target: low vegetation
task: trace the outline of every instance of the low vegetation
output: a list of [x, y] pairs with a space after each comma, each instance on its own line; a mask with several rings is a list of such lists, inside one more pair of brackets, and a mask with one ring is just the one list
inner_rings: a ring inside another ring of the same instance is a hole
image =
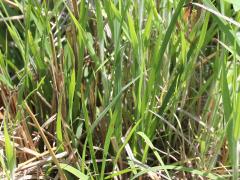
[[191, 1], [185, 0], [104, 0], [100, 1], [70, 0], [0, 0], [0, 150], [0, 179], [207, 179], [237, 179], [239, 170], [240, 102], [240, 71], [239, 67], [240, 53], [240, 4], [233, 0], [224, 0], [220, 1], [210, 0]]

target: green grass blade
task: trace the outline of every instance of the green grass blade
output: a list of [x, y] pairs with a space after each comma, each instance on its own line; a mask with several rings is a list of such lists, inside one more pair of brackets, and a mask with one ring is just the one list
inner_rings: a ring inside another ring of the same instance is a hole
[[82, 172], [68, 164], [61, 163], [59, 164], [61, 168], [67, 171], [75, 176], [80, 180], [88, 180], [89, 178], [88, 176], [82, 173]]

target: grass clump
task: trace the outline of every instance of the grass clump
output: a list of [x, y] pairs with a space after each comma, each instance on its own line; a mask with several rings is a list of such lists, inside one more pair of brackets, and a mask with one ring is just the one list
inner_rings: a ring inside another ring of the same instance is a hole
[[0, 90], [1, 150], [1, 178], [14, 179], [26, 178], [31, 179], [176, 179], [217, 179], [238, 178], [239, 156], [238, 144], [240, 133], [240, 117], [238, 111], [240, 103], [239, 84], [239, 55], [240, 44], [239, 33], [240, 21], [239, 4], [234, 1], [216, 1], [206, 0], [196, 1], [179, 0], [175, 1], [145, 0], [132, 1], [112, 0], [95, 1], [73, 0], [42, 1], [32, 0], [1, 0], [0, 5]]

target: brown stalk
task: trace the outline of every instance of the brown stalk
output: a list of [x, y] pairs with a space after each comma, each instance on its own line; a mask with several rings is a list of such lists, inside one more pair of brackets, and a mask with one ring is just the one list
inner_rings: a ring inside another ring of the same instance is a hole
[[0, 22], [8, 21], [19, 20], [24, 19], [24, 15], [18, 15], [9, 17], [0, 18]]
[[52, 108], [50, 103], [42, 96], [40, 92], [37, 91], [37, 95], [44, 104], [50, 109]]
[[11, 6], [15, 8], [18, 8], [18, 5], [15, 3], [9, 0], [3, 0], [4, 2]]
[[[16, 171], [17, 171], [28, 164], [38, 159], [43, 157], [44, 156], [48, 155], [49, 153], [49, 151], [46, 151], [42, 153], [37, 156], [34, 157], [18, 165], [18, 167]], [[56, 149], [56, 147], [52, 148], [53, 151], [57, 150]]]
[[[50, 33], [50, 39], [52, 54], [52, 61], [51, 65], [53, 78], [54, 89], [55, 91], [53, 92], [57, 93], [58, 91], [57, 82], [57, 78], [56, 76], [57, 72], [56, 74], [57, 70], [57, 58], [56, 51], [54, 46], [54, 42], [52, 33]], [[52, 107], [53, 109], [53, 106]]]
[[[51, 155], [50, 157], [47, 157], [41, 160], [30, 163], [32, 164], [28, 164], [24, 166], [21, 166], [23, 167], [17, 169], [16, 171], [21, 171], [27, 169], [28, 169], [29, 172], [30, 168], [32, 172], [33, 169], [39, 168], [38, 167], [43, 165], [51, 161], [52, 159]], [[67, 152], [63, 152], [58, 154], [57, 153], [56, 158], [58, 158], [58, 159], [66, 157], [68, 154]]]
[[[67, 35], [72, 48], [73, 48], [75, 59], [74, 57], [75, 61], [73, 64], [74, 64], [74, 68], [77, 67], [78, 67], [78, 60], [79, 54], [78, 50], [79, 48], [77, 42], [76, 44], [77, 34], [77, 30], [73, 22], [72, 23], [71, 25], [67, 27], [68, 35]], [[73, 13], [76, 19], [78, 19], [78, 7], [77, 0], [67, 0], [68, 5], [70, 8], [70, 9]], [[77, 70], [76, 71], [77, 73]]]
[[0, 120], [3, 120], [4, 117], [2, 113], [0, 111]]
[[77, 0], [72, 0], [72, 8], [74, 9], [72, 9], [74, 13], [74, 15], [76, 18], [77, 20], [78, 18], [78, 13], [79, 15], [78, 11], [78, 7]]
[[[39, 153], [33, 150], [26, 147], [23, 147], [19, 145], [19, 144], [14, 142], [14, 144], [13, 144], [15, 148], [16, 148], [26, 153], [34, 156], [38, 156], [39, 154]], [[5, 145], [5, 140], [4, 139], [0, 139], [0, 143], [1, 145]]]
[[36, 149], [33, 142], [31, 135], [29, 131], [28, 126], [25, 119], [23, 119], [22, 123], [21, 121], [22, 126], [21, 127], [23, 128], [21, 128], [23, 140], [26, 146], [27, 144], [30, 148], [31, 149], [35, 151], [36, 151]]
[[65, 175], [59, 164], [58, 159], [57, 159], [53, 150], [41, 127], [39, 123], [38, 122], [38, 121], [31, 110], [26, 101], [24, 101], [24, 104], [27, 111], [37, 128], [38, 129], [41, 136], [45, 144], [46, 145], [49, 152], [52, 157], [52, 159], [54, 163], [57, 167], [59, 171], [60, 175], [60, 178], [63, 180], [67, 180]]

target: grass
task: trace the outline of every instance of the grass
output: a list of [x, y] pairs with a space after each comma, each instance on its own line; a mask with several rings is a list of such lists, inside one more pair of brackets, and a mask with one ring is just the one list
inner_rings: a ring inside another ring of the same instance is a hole
[[1, 130], [0, 143], [1, 151], [0, 165], [2, 179], [18, 179], [24, 177], [28, 179], [134, 179], [199, 179], [239, 179], [239, 158], [240, 116], [238, 112], [240, 107], [239, 79], [240, 41], [239, 31], [240, 7], [238, 2], [227, 0], [220, 1], [206, 0], [193, 1], [183, 0], [172, 1], [148, 0], [129, 1], [115, 0], [91, 1], [75, 0], [41, 1], [33, 0], [19, 1], [1, 0], [0, 5], [0, 112]]

